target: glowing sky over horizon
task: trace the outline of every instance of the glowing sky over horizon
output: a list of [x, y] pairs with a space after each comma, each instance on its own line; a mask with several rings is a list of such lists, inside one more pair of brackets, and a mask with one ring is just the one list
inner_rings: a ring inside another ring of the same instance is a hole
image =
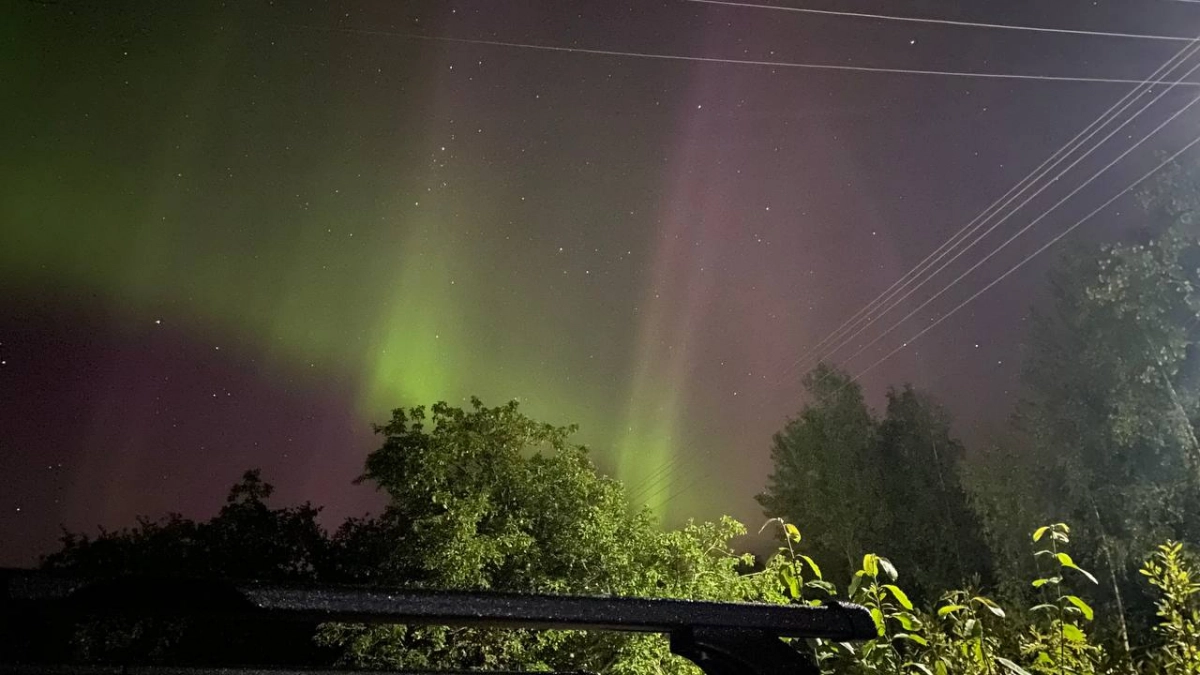
[[[755, 522], [770, 436], [801, 403], [794, 358], [908, 269], [1124, 91], [1100, 86], [864, 77], [506, 50], [319, 29], [342, 27], [736, 58], [938, 64], [1035, 69], [1052, 55], [1058, 69], [1078, 66], [1095, 45], [1029, 38], [973, 42], [935, 29], [796, 20], [678, 2], [608, 5], [545, 0], [498, 12], [484, 2], [338, 3], [148, 8], [137, 2], [26, 4], [7, 28], [0, 75], [20, 105], [3, 129], [0, 260], [0, 472], [20, 485], [0, 498], [0, 537], [19, 542], [6, 562], [23, 562], [53, 542], [58, 522], [76, 528], [125, 525], [138, 513], [210, 513], [241, 469], [262, 465], [285, 499], [326, 503], [333, 520], [374, 506], [369, 490], [348, 486], [372, 444], [369, 425], [397, 406], [481, 397], [488, 405], [519, 398], [529, 414], [553, 423], [577, 423], [600, 468], [620, 478], [666, 522], [726, 513]], [[863, 381], [876, 404], [888, 382], [930, 386], [971, 429], [1002, 420], [1013, 397], [1022, 319], [1040, 284], [1037, 267], [979, 309]], [[1138, 76], [1172, 47], [1137, 45], [1087, 66], [1117, 76]], [[893, 348], [909, 327], [856, 363]], [[1065, 114], [1064, 94], [1084, 112]], [[1070, 20], [1090, 2], [1061, 10]]]

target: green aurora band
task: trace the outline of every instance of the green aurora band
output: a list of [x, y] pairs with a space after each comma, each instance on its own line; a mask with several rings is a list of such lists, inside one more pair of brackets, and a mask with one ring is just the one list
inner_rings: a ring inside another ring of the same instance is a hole
[[[463, 119], [468, 101], [451, 83], [449, 63], [469, 63], [423, 45], [356, 43], [362, 61], [373, 62], [372, 52], [403, 50], [405, 70], [378, 83], [375, 100], [361, 100], [353, 84], [293, 67], [335, 57], [347, 45], [321, 37], [260, 34], [227, 21], [182, 33], [154, 24], [157, 48], [131, 53], [76, 26], [52, 25], [31, 9], [6, 31], [11, 51], [4, 60], [13, 99], [30, 102], [14, 121], [20, 144], [2, 160], [8, 188], [0, 213], [7, 230], [0, 248], [0, 280], [10, 289], [60, 288], [65, 297], [97, 296], [114, 312], [113, 323], [139, 325], [160, 321], [196, 327], [197, 339], [250, 354], [266, 375], [291, 377], [299, 386], [319, 388], [330, 377], [359, 382], [356, 407], [366, 424], [396, 406], [479, 396], [491, 403], [518, 397], [535, 417], [579, 424], [600, 465], [633, 486], [672, 463], [684, 440], [678, 430], [687, 371], [688, 295], [704, 292], [678, 278], [669, 232], [646, 232], [640, 246], [654, 257], [640, 259], [633, 244], [608, 289], [584, 290], [576, 307], [557, 301], [588, 270], [557, 268], [552, 245], [532, 246], [506, 227], [524, 195], [536, 195], [538, 175], [496, 177], [484, 162], [455, 166], [470, 135], [484, 135]], [[583, 205], [612, 202], [614, 185], [579, 182], [556, 193], [564, 219]], [[677, 482], [674, 467], [639, 495], [662, 517]], [[43, 55], [43, 40], [62, 40], [66, 30], [74, 44]], [[645, 298], [638, 307], [617, 307], [612, 295]], [[573, 215], [578, 227], [603, 227], [602, 220]], [[687, 514], [695, 505], [676, 499], [670, 509]], [[649, 210], [658, 207], [650, 188], [641, 200]], [[695, 186], [675, 185], [673, 201]], [[262, 42], [279, 45], [264, 58]]]

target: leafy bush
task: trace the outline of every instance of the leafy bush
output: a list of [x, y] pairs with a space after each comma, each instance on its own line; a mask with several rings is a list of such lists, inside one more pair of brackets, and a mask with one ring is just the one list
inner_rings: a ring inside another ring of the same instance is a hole
[[1095, 577], [1076, 563], [1068, 551], [1070, 528], [1062, 522], [1041, 527], [1032, 534], [1033, 556], [1040, 574], [1030, 583], [1040, 601], [1015, 616], [986, 596], [969, 589], [950, 590], [929, 610], [916, 606], [897, 583], [899, 572], [888, 559], [872, 553], [865, 555], [841, 598], [837, 587], [823, 576], [819, 564], [799, 549], [803, 537], [796, 526], [775, 518], [767, 523], [778, 525], [782, 546], [758, 575], [774, 575], [788, 602], [815, 605], [825, 599], [844, 599], [862, 605], [871, 613], [878, 636], [859, 644], [814, 640], [807, 646], [814, 650], [822, 672], [832, 675], [1111, 675], [1138, 672], [1150, 675], [1195, 675], [1200, 673], [1200, 583], [1194, 571], [1195, 561], [1180, 543], [1170, 541], [1158, 547], [1140, 571], [1159, 596], [1157, 633], [1161, 641], [1138, 666], [1110, 660], [1109, 652], [1088, 629], [1098, 618], [1094, 609], [1075, 589], [1097, 585]]
[[1158, 616], [1161, 620], [1156, 629], [1163, 639], [1163, 643], [1151, 664], [1166, 675], [1200, 674], [1200, 614], [1195, 597], [1200, 588], [1200, 583], [1195, 582], [1192, 569], [1180, 543], [1169, 541], [1160, 546], [1140, 570], [1141, 574], [1147, 577], [1149, 584], [1158, 590], [1161, 596], [1156, 605]]

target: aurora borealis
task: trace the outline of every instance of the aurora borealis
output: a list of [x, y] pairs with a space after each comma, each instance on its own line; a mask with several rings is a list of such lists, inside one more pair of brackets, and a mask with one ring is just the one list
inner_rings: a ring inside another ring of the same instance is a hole
[[[535, 418], [578, 424], [600, 467], [622, 478], [667, 521], [725, 513], [756, 522], [755, 494], [767, 471], [767, 440], [800, 405], [795, 357], [886, 287], [1124, 91], [1107, 85], [864, 76], [538, 52], [405, 38], [414, 34], [740, 58], [1062, 71], [1138, 78], [1172, 53], [1172, 45], [1127, 43], [1105, 49], [1086, 39], [950, 33], [941, 28], [778, 16], [684, 3], [517, 2], [502, 11], [487, 2], [190, 3], [84, 2], [13, 3], [0, 70], [6, 84], [0, 250], [0, 469], [10, 486], [0, 494], [0, 540], [11, 542], [5, 562], [25, 563], [53, 542], [59, 524], [89, 530], [175, 509], [209, 513], [242, 469], [260, 465], [285, 500], [314, 500], [337, 518], [372, 507], [371, 493], [349, 485], [371, 445], [370, 426], [393, 407], [478, 396], [491, 404], [518, 397]], [[1032, 268], [978, 308], [864, 380], [874, 401], [889, 383], [911, 381], [946, 399], [969, 434], [1006, 414], [1019, 362], [1021, 322], [1040, 281]], [[1025, 2], [1012, 11], [1026, 19], [1123, 26], [1141, 21], [1132, 1], [1101, 10], [1073, 0], [1051, 14]], [[1185, 26], [1200, 10], [1181, 6], [1162, 9]], [[896, 347], [908, 328], [862, 358]]]

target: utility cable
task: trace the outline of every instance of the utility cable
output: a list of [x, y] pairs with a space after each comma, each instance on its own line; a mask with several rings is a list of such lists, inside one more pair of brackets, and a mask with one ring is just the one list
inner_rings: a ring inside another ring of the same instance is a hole
[[683, 0], [692, 3], [739, 8], [754, 9], [860, 19], [880, 20], [971, 28], [1034, 32], [1067, 35], [1166, 41], [1190, 42], [1193, 38], [1180, 36], [1056, 28], [944, 19], [900, 16], [868, 13], [739, 2], [724, 0]]
[[[736, 65], [823, 71], [935, 76], [999, 80], [1012, 80], [1106, 84], [1142, 84], [1143, 80], [1128, 78], [1044, 75], [1021, 73], [1005, 73], [846, 65], [838, 64], [724, 58], [573, 47], [419, 34], [384, 30], [343, 27], [322, 27], [298, 24], [281, 24], [286, 27], [313, 31], [394, 37], [406, 39], [540, 51], [681, 62]], [[1200, 86], [1200, 82], [1182, 81], [1173, 84], [1192, 87]]]
[[[854, 330], [862, 321], [908, 287], [914, 280], [947, 255], [997, 213], [1004, 208], [1095, 135], [1102, 128], [1127, 109], [1135, 101], [1150, 91], [1150, 87], [1162, 83], [1167, 73], [1178, 67], [1177, 60], [1185, 60], [1195, 53], [1200, 41], [1198, 37], [1165, 62], [1140, 85], [1126, 94], [1029, 174], [903, 276], [810, 349], [804, 351], [789, 367], [780, 379], [788, 378], [798, 366], [807, 362], [814, 354], [823, 353], [817, 360], [822, 360], [843, 348], [848, 340], [843, 340], [846, 332]], [[872, 323], [893, 308], [894, 303], [848, 338], [853, 339]], [[835, 341], [839, 345], [830, 351], [827, 346]], [[1097, 144], [1089, 152], [1096, 150]]]

